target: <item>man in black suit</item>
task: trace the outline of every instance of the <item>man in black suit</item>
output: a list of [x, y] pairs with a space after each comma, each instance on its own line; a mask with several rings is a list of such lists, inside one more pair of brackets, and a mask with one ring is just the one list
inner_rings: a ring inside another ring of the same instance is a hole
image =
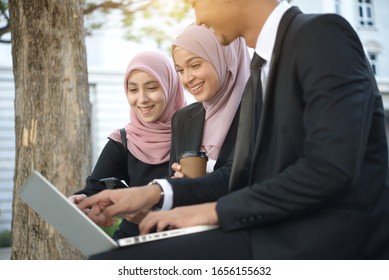
[[[223, 44], [228, 44], [241, 35], [249, 46], [255, 50], [255, 57], [260, 56], [265, 64], [255, 66], [246, 87], [242, 102], [238, 134], [231, 174], [198, 179], [208, 187], [226, 185], [229, 178], [229, 193], [214, 202], [178, 207], [189, 193], [197, 193], [188, 181], [189, 188], [183, 186], [173, 194], [172, 210], [152, 212], [140, 224], [141, 233], [173, 227], [183, 227], [204, 224], [218, 224], [221, 229], [127, 248], [100, 255], [95, 258], [178, 259], [353, 259], [388, 258], [389, 235], [388, 200], [388, 154], [384, 123], [384, 109], [375, 79], [356, 33], [344, 19], [336, 15], [305, 15], [297, 8], [277, 0], [189, 0], [195, 9], [197, 23], [209, 26]], [[115, 192], [103, 193], [84, 201], [80, 208], [92, 207], [88, 215], [98, 223], [109, 224], [112, 216], [118, 213], [129, 213], [156, 204], [160, 199], [159, 187], [154, 185], [131, 191], [131, 195]], [[188, 199], [185, 204], [193, 204], [195, 199]], [[141, 195], [148, 195], [142, 201]]]

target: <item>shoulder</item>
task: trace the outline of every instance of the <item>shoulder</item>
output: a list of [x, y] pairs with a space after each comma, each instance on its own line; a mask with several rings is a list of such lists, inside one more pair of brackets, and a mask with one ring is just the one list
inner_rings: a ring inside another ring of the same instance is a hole
[[359, 38], [355, 31], [346, 19], [339, 15], [335, 14], [299, 14], [296, 19], [290, 27], [288, 31], [287, 40], [289, 45], [292, 45], [293, 52], [299, 53], [301, 58], [306, 61], [311, 53], [315, 58], [319, 54], [327, 59], [341, 53], [340, 51], [346, 51], [357, 43], [357, 48], [361, 47]]
[[175, 113], [173, 116], [173, 122], [184, 118], [196, 116], [200, 114], [205, 114], [205, 110], [202, 104], [203, 103], [196, 102], [194, 103], [193, 103], [184, 107], [177, 111]]
[[110, 152], [121, 153], [125, 152], [124, 148], [121, 142], [119, 142], [109, 137], [108, 136], [108, 140], [105, 146], [103, 151], [108, 152], [106, 151]]
[[347, 24], [348, 22], [344, 17], [338, 14], [332, 13], [302, 13], [302, 12], [297, 14], [295, 18], [302, 22], [311, 23], [325, 21], [329, 21], [346, 23]]
[[344, 31], [345, 29], [349, 31], [353, 29], [349, 22], [343, 17], [337, 14], [304, 14], [302, 13], [296, 16], [295, 26], [299, 29], [299, 32], [305, 33], [310, 33], [318, 36], [323, 35], [319, 32], [324, 31], [329, 31], [339, 29]]

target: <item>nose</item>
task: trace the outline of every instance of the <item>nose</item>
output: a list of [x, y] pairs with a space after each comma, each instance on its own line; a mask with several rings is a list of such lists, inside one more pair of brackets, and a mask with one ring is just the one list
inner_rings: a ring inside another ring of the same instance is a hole
[[186, 70], [188, 71], [185, 71], [181, 77], [182, 77], [183, 86], [184, 85], [188, 85], [193, 79], [194, 81], [194, 75], [190, 72], [192, 71]]
[[146, 103], [149, 99], [147, 91], [142, 89], [142, 90], [139, 91], [139, 95], [138, 100], [139, 103]]

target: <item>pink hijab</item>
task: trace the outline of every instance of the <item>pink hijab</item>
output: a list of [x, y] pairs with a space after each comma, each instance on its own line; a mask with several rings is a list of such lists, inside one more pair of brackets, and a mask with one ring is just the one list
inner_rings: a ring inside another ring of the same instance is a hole
[[[167, 106], [160, 118], [156, 121], [150, 123], [146, 123], [139, 119], [134, 111], [130, 110], [130, 121], [125, 127], [127, 139], [127, 145], [128, 149], [136, 158], [145, 163], [152, 164], [158, 164], [163, 163], [169, 160], [171, 139], [171, 118], [176, 111], [186, 105], [182, 87], [180, 83], [178, 75], [171, 62], [166, 55], [156, 51], [143, 51], [134, 57], [130, 62], [127, 68], [124, 78], [124, 87], [126, 95], [127, 93], [127, 81], [130, 74], [133, 70], [142, 70], [153, 76], [161, 86], [165, 95]], [[116, 129], [109, 137], [111, 139], [121, 143], [120, 130]]]
[[222, 46], [213, 33], [205, 27], [196, 25], [190, 25], [181, 33], [173, 43], [173, 53], [175, 47], [180, 47], [206, 60], [214, 66], [219, 78], [219, 89], [217, 93], [211, 100], [202, 103], [206, 111], [202, 142], [202, 147], [210, 159], [217, 160], [220, 151], [240, 103], [244, 88], [249, 76], [250, 62], [250, 56], [247, 48], [242, 38], [237, 39], [227, 46]]

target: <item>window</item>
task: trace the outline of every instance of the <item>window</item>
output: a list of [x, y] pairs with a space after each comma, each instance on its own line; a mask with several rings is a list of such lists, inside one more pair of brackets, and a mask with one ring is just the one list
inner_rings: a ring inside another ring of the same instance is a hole
[[368, 54], [368, 58], [369, 60], [374, 73], [376, 76], [378, 73], [378, 64], [377, 55], [378, 54], [374, 53], [369, 52]]
[[336, 14], [340, 14], [340, 0], [334, 0], [334, 4], [335, 12]]
[[374, 26], [373, 9], [373, 5], [372, 1], [374, 0], [358, 0], [358, 11], [359, 23], [361, 27], [370, 27]]

